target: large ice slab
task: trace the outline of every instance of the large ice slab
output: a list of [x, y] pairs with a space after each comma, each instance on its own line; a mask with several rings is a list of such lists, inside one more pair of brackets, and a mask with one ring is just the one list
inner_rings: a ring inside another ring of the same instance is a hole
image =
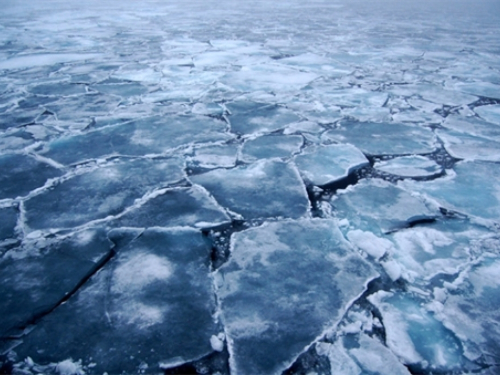
[[69, 137], [63, 137], [50, 143], [44, 155], [60, 162], [68, 164], [91, 158], [113, 155], [130, 155], [137, 156], [151, 154], [159, 154], [182, 145], [201, 142], [211, 142], [229, 140], [230, 136], [224, 133], [226, 124], [222, 121], [200, 116], [184, 116], [166, 117], [154, 116], [115, 126], [108, 127], [83, 134]]
[[398, 157], [391, 159], [378, 161], [374, 163], [374, 168], [378, 169], [384, 172], [403, 177], [429, 177], [436, 176], [442, 173], [443, 169], [436, 162], [429, 158], [417, 155]]
[[25, 202], [26, 216], [27, 225], [32, 229], [65, 228], [78, 226], [92, 220], [101, 219], [120, 213], [137, 199], [157, 188], [164, 188], [166, 184], [176, 182], [184, 178], [183, 167], [183, 161], [179, 159], [138, 159], [127, 163], [123, 162], [108, 166], [102, 167], [87, 173], [77, 175], [32, 198]]
[[466, 362], [460, 340], [431, 313], [424, 308], [421, 300], [408, 294], [380, 291], [368, 297], [369, 301], [376, 306], [381, 313], [385, 328], [387, 345], [398, 357], [403, 363], [416, 365], [422, 371], [456, 371], [461, 369]]
[[263, 90], [269, 92], [291, 92], [296, 91], [305, 86], [319, 76], [310, 72], [305, 72], [278, 64], [258, 64], [241, 67], [243, 68], [236, 72], [230, 72], [221, 78], [221, 82], [233, 88], [244, 92], [249, 91]]
[[87, 277], [93, 273], [110, 254], [112, 246], [105, 233], [102, 229], [90, 229], [85, 231], [74, 234], [59, 241], [50, 241], [44, 246], [27, 245], [23, 247], [11, 250], [0, 259], [0, 293], [2, 300], [0, 307], [0, 313], [2, 317], [0, 324], [0, 337], [19, 334], [30, 324], [53, 309]]
[[494, 83], [486, 82], [473, 82], [469, 83], [461, 83], [454, 85], [455, 89], [459, 90], [459, 91], [471, 94], [489, 98], [500, 99], [500, 85]]
[[500, 125], [500, 105], [496, 104], [498, 105], [488, 105], [477, 107], [474, 109], [477, 114], [487, 121], [497, 125]]
[[437, 274], [455, 275], [471, 261], [484, 251], [483, 242], [487, 243], [493, 234], [484, 228], [470, 223], [466, 220], [437, 220], [437, 221], [401, 230], [386, 237], [394, 242], [391, 248], [393, 256], [402, 269], [403, 276], [409, 281], [422, 280], [429, 280]]
[[327, 356], [330, 362], [332, 374], [353, 375], [361, 375], [367, 373], [377, 375], [385, 375], [390, 368], [390, 373], [396, 375], [411, 375], [409, 371], [388, 348], [378, 341], [365, 334], [361, 334], [356, 338], [341, 338], [333, 344], [325, 343], [321, 342], [316, 345], [316, 350], [318, 354]]
[[204, 168], [211, 168], [224, 167], [226, 168], [235, 166], [239, 149], [239, 145], [236, 143], [228, 143], [230, 144], [202, 146], [194, 149], [193, 156], [189, 157], [189, 160], [193, 165]]
[[351, 145], [335, 144], [336, 145], [321, 146], [307, 150], [301, 154], [296, 156], [294, 160], [301, 174], [308, 183], [319, 186], [335, 182], [346, 177], [357, 169], [369, 165], [369, 162], [359, 149]]
[[268, 135], [249, 140], [243, 145], [241, 152], [241, 160], [245, 162], [252, 162], [259, 159], [272, 158], [286, 158], [291, 156], [296, 153], [298, 153], [304, 141], [303, 136], [293, 135]]
[[365, 123], [349, 122], [341, 122], [341, 127], [330, 130], [323, 135], [324, 139], [344, 143], [350, 143], [358, 148], [366, 154], [375, 155], [387, 155], [420, 154], [429, 153], [433, 151], [435, 147], [435, 137], [433, 133], [430, 129], [419, 126], [394, 123]]
[[[167, 230], [157, 228], [145, 231], [136, 239], [117, 249], [117, 254], [99, 273], [92, 277], [78, 293], [39, 323], [33, 331], [23, 339], [23, 344], [15, 349], [21, 359], [29, 357], [38, 364], [57, 363], [69, 358], [80, 359], [87, 372], [98, 374], [106, 372], [111, 374], [145, 372], [159, 373], [161, 369], [199, 358], [211, 352], [210, 337], [219, 333], [212, 317], [215, 307], [212, 283], [209, 273], [210, 248], [198, 230], [179, 228]], [[119, 237], [119, 232], [112, 237]]]
[[347, 189], [334, 198], [331, 203], [335, 210], [336, 216], [341, 219], [347, 219], [352, 228], [370, 231], [376, 234], [389, 232], [403, 228], [409, 225], [413, 222], [425, 219], [432, 219], [439, 215], [438, 211], [429, 207], [424, 201], [412, 195], [408, 192], [385, 181], [372, 179], [374, 180], [363, 180], [354, 186]]
[[455, 174], [447, 177], [432, 181], [424, 182], [405, 181], [403, 184], [413, 191], [417, 191], [423, 193], [436, 201], [443, 207], [447, 209], [458, 211], [465, 214], [498, 221], [500, 214], [500, 165], [495, 163], [477, 162], [459, 162], [454, 167]]
[[0, 210], [0, 244], [3, 242], [1, 241], [11, 238], [15, 237], [15, 228], [17, 224], [18, 212], [17, 208], [13, 207], [2, 207]]
[[269, 223], [234, 234], [231, 239], [231, 260], [219, 269], [217, 293], [221, 302], [221, 309], [231, 355], [230, 364], [232, 372], [240, 374], [279, 374], [291, 364], [300, 353], [326, 330], [338, 321], [349, 305], [365, 288], [367, 283], [377, 275], [370, 265], [348, 246], [333, 220], [304, 220]]
[[500, 353], [500, 345], [498, 339], [500, 335], [500, 330], [497, 323], [500, 318], [500, 301], [499, 297], [500, 285], [497, 275], [500, 270], [500, 262], [498, 258], [498, 246], [495, 255], [489, 253], [481, 262], [473, 266], [452, 284], [447, 284], [447, 288], [443, 290], [444, 295], [440, 302], [434, 304], [431, 309], [436, 313], [436, 317], [442, 321], [448, 329], [452, 330], [463, 342], [466, 356], [472, 360], [480, 358], [488, 364], [498, 364], [496, 359]]
[[289, 124], [298, 121], [300, 118], [289, 110], [283, 107], [275, 105], [266, 105], [255, 103], [237, 103], [227, 106], [230, 110], [232, 114], [229, 118], [231, 129], [234, 133], [241, 134], [264, 133], [269, 133], [283, 128]]
[[189, 177], [192, 181], [205, 187], [221, 205], [242, 216], [246, 219], [266, 218], [273, 217], [298, 218], [305, 216], [309, 209], [309, 203], [304, 185], [296, 168], [291, 165], [273, 159], [259, 161], [253, 164], [238, 167], [231, 169], [218, 169], [203, 174], [195, 175]]
[[36, 54], [31, 54], [18, 56], [5, 60], [0, 63], [0, 69], [4, 70], [23, 69], [48, 65], [78, 61], [95, 59], [102, 56], [101, 54], [91, 53], [40, 53]]
[[436, 133], [439, 138], [443, 140], [444, 146], [450, 155], [459, 159], [486, 161], [500, 161], [500, 142], [495, 141], [490, 139], [466, 134], [451, 130], [437, 129]]
[[49, 179], [61, 176], [64, 172], [46, 163], [41, 162], [31, 157], [20, 154], [5, 154], [0, 156], [0, 199], [10, 198], [14, 198], [27, 195], [31, 191], [44, 185]]
[[195, 185], [191, 188], [176, 188], [170, 189], [150, 199], [142, 205], [125, 213], [124, 215], [109, 224], [113, 226], [146, 228], [155, 226], [160, 227], [188, 226], [201, 227], [214, 227], [223, 224], [228, 224], [231, 220], [226, 213], [205, 190]]
[[481, 137], [500, 142], [500, 128], [499, 126], [483, 120], [475, 116], [448, 115], [442, 125], [448, 129], [455, 130], [453, 131], [469, 134], [473, 136]]

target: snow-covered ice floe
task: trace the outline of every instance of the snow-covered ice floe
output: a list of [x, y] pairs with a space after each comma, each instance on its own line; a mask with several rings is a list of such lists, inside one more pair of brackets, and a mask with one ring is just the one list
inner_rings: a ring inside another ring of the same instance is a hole
[[500, 255], [500, 14], [497, 0], [420, 2], [379, 0], [249, 2], [239, 1], [88, 1], [32, 0], [28, 3], [0, 0], [0, 374], [33, 375], [169, 374], [466, 375], [498, 375], [500, 371], [499, 289]]

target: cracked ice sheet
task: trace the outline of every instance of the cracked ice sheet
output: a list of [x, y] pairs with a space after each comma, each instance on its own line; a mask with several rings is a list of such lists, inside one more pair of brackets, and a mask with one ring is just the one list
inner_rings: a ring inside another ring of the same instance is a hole
[[396, 356], [405, 364], [410, 364], [420, 371], [455, 371], [463, 369], [467, 361], [463, 354], [463, 348], [459, 339], [437, 319], [432, 313], [425, 309], [423, 300], [410, 294], [399, 292], [390, 292], [380, 291], [367, 298], [381, 313], [387, 337], [387, 345]]
[[[429, 205], [423, 200], [410, 194], [409, 192], [384, 181], [376, 179], [370, 180], [363, 180], [354, 186], [350, 187], [334, 197], [330, 203], [335, 210], [336, 217], [340, 219], [347, 219], [349, 228], [365, 230], [377, 234], [391, 232], [408, 226], [415, 221], [435, 218], [440, 215], [438, 210]], [[349, 229], [342, 227], [343, 231]]]
[[432, 181], [421, 182], [411, 181], [407, 180], [399, 183], [404, 187], [412, 191], [422, 193], [426, 196], [434, 200], [442, 207], [475, 217], [489, 220], [498, 221], [500, 216], [500, 165], [495, 163], [477, 162], [460, 162], [455, 165], [449, 176]]
[[436, 135], [443, 140], [444, 146], [450, 155], [458, 159], [485, 161], [500, 161], [500, 143], [490, 139], [465, 134], [451, 130], [436, 129]]
[[142, 205], [129, 210], [122, 216], [107, 225], [115, 227], [129, 227], [144, 228], [156, 226], [163, 227], [186, 226], [190, 226], [198, 228], [207, 227], [213, 227], [232, 222], [226, 213], [204, 189], [196, 185], [192, 187], [188, 188], [178, 188], [170, 189], [160, 194], [156, 194]]
[[117, 215], [147, 193], [159, 188], [164, 188], [167, 184], [177, 182], [185, 177], [183, 170], [183, 160], [175, 158], [171, 159], [139, 159], [126, 162], [122, 161], [115, 164], [98, 168], [92, 171], [74, 176], [31, 198], [24, 203], [27, 226], [32, 229], [67, 228], [79, 226], [93, 220], [102, 219], [112, 215]]
[[69, 164], [93, 158], [116, 155], [128, 155], [139, 156], [151, 154], [160, 154], [180, 146], [195, 143], [223, 141], [233, 138], [224, 133], [226, 126], [224, 122], [200, 116], [189, 117], [175, 116], [169, 117], [161, 116], [154, 116], [119, 125], [112, 126], [70, 137], [62, 137], [48, 144], [42, 155], [51, 158], [61, 163]]
[[61, 176], [64, 172], [48, 164], [39, 161], [29, 156], [18, 154], [5, 154], [0, 156], [0, 169], [2, 172], [0, 175], [0, 199], [11, 198], [28, 195], [32, 191], [37, 188], [44, 186], [48, 180]]
[[332, 344], [322, 342], [317, 344], [316, 347], [318, 354], [328, 356], [330, 362], [332, 374], [353, 375], [361, 375], [367, 373], [377, 375], [385, 375], [390, 367], [391, 375], [411, 375], [409, 371], [390, 350], [376, 339], [372, 338], [365, 334], [361, 334], [354, 343], [342, 343], [342, 338]]
[[201, 185], [211, 193], [220, 205], [242, 216], [246, 220], [277, 217], [286, 218], [299, 218], [307, 215], [310, 207], [305, 187], [296, 168], [292, 165], [273, 159], [265, 159], [249, 165], [241, 166], [230, 169], [218, 169], [202, 174], [189, 176], [190, 180], [197, 184]]
[[303, 145], [304, 141], [303, 137], [296, 135], [267, 135], [246, 141], [241, 150], [241, 160], [248, 163], [253, 162], [259, 159], [272, 158], [287, 158], [299, 152], [301, 146]]
[[462, 340], [465, 354], [468, 359], [473, 360], [484, 356], [483, 360], [490, 364], [499, 364], [497, 359], [500, 354], [500, 347], [498, 339], [500, 332], [498, 325], [500, 317], [500, 301], [499, 297], [500, 285], [498, 278], [500, 270], [500, 264], [498, 257], [500, 247], [497, 241], [491, 253], [487, 254], [482, 260], [459, 276], [453, 283], [445, 283], [443, 298], [432, 303], [428, 307], [445, 326], [452, 331]]
[[[70, 300], [40, 322], [33, 331], [23, 338], [23, 343], [14, 349], [20, 358], [30, 357], [38, 364], [56, 363], [68, 358], [81, 359], [84, 369], [93, 373], [135, 373], [141, 369], [147, 372], [158, 373], [161, 368], [196, 359], [211, 352], [210, 337], [219, 332], [212, 316], [215, 306], [209, 268], [210, 248], [199, 231], [186, 228], [165, 229], [153, 228], [145, 231], [127, 244], [119, 247], [116, 256], [98, 273]], [[115, 232], [112, 237], [129, 236], [126, 232]]]
[[481, 106], [474, 109], [477, 114], [487, 121], [494, 124], [499, 125], [500, 125], [500, 105], [484, 105], [486, 106]]
[[441, 174], [443, 170], [436, 162], [431, 159], [421, 156], [416, 155], [412, 156], [397, 157], [392, 159], [374, 162], [374, 168], [378, 169], [384, 172], [404, 177], [432, 177]]
[[332, 141], [344, 143], [349, 143], [360, 149], [363, 153], [371, 155], [386, 155], [419, 154], [430, 153], [435, 150], [436, 143], [435, 136], [431, 130], [422, 126], [398, 124], [399, 123], [361, 123], [346, 121], [340, 123], [340, 127], [335, 129], [330, 130], [323, 134], [322, 138], [327, 141]]
[[245, 102], [236, 102], [225, 105], [231, 112], [229, 119], [232, 132], [239, 134], [268, 133], [281, 129], [292, 123], [296, 122], [301, 119], [291, 111], [281, 106], [273, 105], [266, 105], [261, 103]]
[[23, 329], [54, 308], [87, 276], [94, 272], [111, 252], [112, 245], [103, 229], [90, 229], [53, 241], [48, 240], [45, 245], [43, 240], [33, 244], [25, 244], [21, 247], [8, 251], [0, 260], [0, 293], [3, 297], [0, 312], [2, 319], [0, 326], [0, 337], [4, 337], [22, 333]]
[[267, 63], [269, 64], [262, 64], [246, 66], [242, 67], [240, 71], [228, 73], [219, 81], [228, 86], [243, 92], [261, 90], [275, 92], [295, 92], [320, 76], [313, 73], [305, 72], [279, 64]]
[[217, 293], [220, 299], [222, 316], [229, 345], [231, 371], [241, 374], [279, 374], [291, 364], [299, 354], [337, 322], [354, 299], [362, 293], [368, 282], [378, 275], [371, 266], [349, 247], [333, 220], [312, 219], [295, 221], [290, 220], [274, 223], [269, 223], [234, 234], [231, 239], [231, 257], [229, 262], [221, 267], [216, 275]]
[[345, 145], [335, 145], [323, 146], [306, 150], [305, 152], [295, 157], [294, 160], [301, 174], [307, 182], [317, 186], [326, 185], [340, 180], [346, 177], [356, 170], [368, 165], [369, 163], [365, 156], [355, 147], [349, 144]]

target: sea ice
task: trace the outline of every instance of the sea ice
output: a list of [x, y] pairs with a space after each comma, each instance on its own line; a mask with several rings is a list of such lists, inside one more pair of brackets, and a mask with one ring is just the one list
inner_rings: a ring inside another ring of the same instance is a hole
[[310, 149], [295, 157], [295, 162], [301, 174], [307, 182], [317, 186], [326, 185], [345, 178], [359, 168], [369, 165], [368, 161], [364, 155], [355, 147], [351, 145], [335, 144], [336, 145], [322, 146]]
[[472, 82], [470, 83], [461, 83], [454, 85], [455, 89], [463, 92], [468, 93], [479, 96], [496, 99], [500, 99], [500, 85], [488, 82]]
[[18, 216], [18, 212], [17, 208], [13, 207], [2, 207], [0, 210], [0, 246], [2, 241], [11, 238], [15, 237], [15, 229], [17, 222]]
[[407, 294], [380, 291], [367, 298], [381, 313], [385, 328], [387, 345], [391, 350], [404, 364], [418, 365], [422, 370], [431, 371], [455, 371], [462, 368], [465, 362], [462, 346], [458, 338], [428, 311], [422, 305], [422, 301]]
[[220, 205], [231, 210], [247, 219], [267, 218], [272, 217], [299, 218], [307, 215], [309, 208], [309, 203], [305, 187], [296, 168], [291, 165], [275, 160], [269, 160], [265, 159], [249, 165], [241, 166], [231, 169], [216, 169], [203, 174], [189, 176], [194, 183], [202, 185], [212, 194]]
[[199, 231], [185, 228], [165, 229], [153, 228], [143, 232], [140, 236], [118, 249], [114, 258], [82, 287], [73, 298], [45, 318], [23, 340], [23, 344], [14, 349], [20, 358], [30, 357], [37, 363], [56, 363], [68, 358], [78, 358], [93, 373], [136, 373], [140, 366], [150, 372], [160, 372], [160, 366], [167, 367], [199, 358], [211, 352], [210, 337], [220, 331], [212, 317], [215, 307], [212, 282], [209, 276], [210, 248]]
[[448, 129], [455, 130], [453, 131], [469, 134], [473, 136], [481, 137], [489, 139], [500, 143], [500, 128], [499, 126], [483, 120], [476, 116], [472, 116], [448, 115], [442, 124], [442, 125]]
[[239, 149], [239, 145], [236, 143], [226, 143], [228, 144], [217, 145], [201, 146], [194, 149], [193, 157], [188, 157], [189, 162], [198, 167], [207, 168], [215, 168], [219, 167], [228, 168], [235, 166]]
[[221, 141], [231, 139], [229, 135], [224, 134], [226, 125], [222, 121], [199, 116], [189, 117], [175, 116], [171, 117], [156, 116], [133, 121], [128, 123], [107, 127], [79, 135], [60, 138], [48, 144], [47, 149], [43, 155], [62, 163], [69, 164], [92, 158], [115, 155], [132, 155], [137, 156], [151, 154], [160, 154], [177, 147], [193, 143]]
[[496, 104], [498, 105], [488, 105], [477, 107], [474, 109], [477, 114], [487, 121], [497, 125], [500, 125], [500, 105]]
[[465, 220], [437, 220], [437, 221], [402, 230], [387, 236], [385, 240], [391, 240], [393, 244], [392, 253], [395, 260], [402, 266], [405, 277], [408, 281], [421, 280], [429, 280], [437, 274], [445, 274], [452, 275], [457, 273], [481, 252], [480, 242], [486, 240], [491, 236], [491, 232], [481, 227], [473, 225]]
[[140, 159], [99, 168], [90, 172], [75, 176], [32, 198], [25, 202], [26, 216], [27, 225], [33, 229], [40, 229], [78, 226], [92, 220], [101, 219], [120, 213], [137, 199], [157, 188], [162, 188], [169, 183], [174, 183], [184, 178], [183, 167], [183, 160], [175, 159]]
[[485, 362], [490, 365], [497, 365], [498, 361], [496, 359], [500, 353], [500, 345], [498, 339], [500, 335], [500, 330], [497, 323], [500, 318], [500, 301], [499, 297], [500, 285], [498, 278], [498, 272], [500, 272], [500, 263], [498, 259], [498, 243], [494, 249], [495, 255], [490, 253], [480, 262], [469, 269], [452, 284], [447, 284], [445, 299], [442, 304], [433, 309], [440, 320], [462, 340], [466, 356], [472, 360], [482, 357]]
[[458, 159], [485, 161], [500, 161], [500, 142], [489, 139], [457, 132], [458, 131], [438, 129], [436, 131], [436, 135], [443, 140], [444, 146], [450, 155]]
[[227, 73], [220, 81], [225, 84], [238, 90], [245, 92], [249, 91], [262, 90], [270, 92], [294, 92], [305, 86], [319, 76], [310, 72], [305, 72], [278, 64], [257, 64], [242, 67], [240, 71]]
[[47, 65], [51, 65], [70, 62], [94, 59], [102, 56], [101, 54], [83, 53], [42, 53], [38, 54], [33, 54], [16, 56], [12, 58], [5, 60], [0, 63], [0, 70], [24, 69], [29, 68]]
[[125, 214], [109, 224], [113, 226], [146, 228], [149, 227], [167, 227], [182, 226], [205, 227], [212, 227], [224, 224], [230, 223], [230, 219], [225, 212], [205, 190], [195, 184], [192, 188], [176, 188], [170, 189], [150, 199], [142, 205], [125, 213]]
[[340, 127], [326, 132], [323, 136], [324, 139], [343, 143], [349, 143], [357, 147], [366, 154], [373, 155], [391, 155], [418, 154], [429, 153], [435, 150], [435, 137], [432, 131], [424, 127], [412, 125], [407, 125], [395, 123], [361, 123], [345, 121], [340, 123]]
[[392, 159], [379, 161], [375, 162], [374, 167], [384, 172], [403, 177], [433, 177], [442, 173], [443, 169], [436, 162], [429, 158], [417, 155], [398, 157]]
[[0, 260], [0, 293], [2, 300], [0, 311], [2, 318], [0, 325], [0, 337], [19, 334], [28, 326], [53, 309], [64, 300], [66, 296], [76, 288], [83, 279], [93, 273], [110, 253], [112, 245], [103, 229], [89, 229], [43, 246], [37, 245], [28, 245], [8, 251]]
[[231, 112], [231, 116], [229, 118], [232, 132], [238, 134], [269, 133], [283, 128], [289, 124], [301, 119], [289, 110], [283, 107], [275, 105], [264, 105], [250, 102], [248, 106], [245, 106], [246, 103], [235, 103], [233, 106], [227, 105]]
[[231, 239], [231, 260], [217, 271], [217, 294], [221, 302], [221, 310], [230, 352], [230, 365], [233, 372], [241, 374], [279, 374], [286, 369], [305, 348], [312, 343], [328, 328], [337, 323], [351, 302], [362, 293], [369, 281], [378, 276], [369, 264], [353, 251], [345, 241], [333, 220], [312, 219], [295, 221], [290, 220], [273, 223], [269, 223], [234, 234]]
[[410, 190], [420, 192], [437, 201], [439, 205], [447, 209], [457, 211], [465, 214], [498, 221], [500, 214], [500, 167], [497, 163], [477, 162], [460, 162], [453, 167], [455, 174], [445, 178], [441, 178], [433, 181], [419, 182], [407, 180], [401, 183]]
[[48, 164], [39, 161], [29, 156], [18, 154], [4, 154], [0, 156], [0, 169], [2, 172], [0, 175], [0, 199], [13, 198], [26, 195], [35, 189], [43, 186], [49, 179], [58, 177], [64, 173]]
[[296, 153], [298, 153], [304, 141], [302, 136], [294, 135], [267, 135], [246, 141], [242, 148], [241, 155], [241, 160], [248, 163], [261, 159], [270, 158], [286, 158], [291, 156]]
[[331, 200], [331, 204], [335, 210], [336, 216], [340, 219], [348, 219], [351, 229], [359, 229], [365, 231], [370, 231], [377, 235], [383, 233], [391, 232], [408, 226], [413, 222], [426, 219], [432, 219], [440, 215], [436, 209], [431, 209], [424, 201], [412, 195], [408, 192], [385, 181], [373, 179], [374, 180], [363, 180], [354, 186], [342, 191], [338, 196]]

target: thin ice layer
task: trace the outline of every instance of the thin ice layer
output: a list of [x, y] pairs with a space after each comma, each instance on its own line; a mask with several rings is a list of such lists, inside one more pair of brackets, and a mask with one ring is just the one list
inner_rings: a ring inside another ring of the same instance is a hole
[[245, 162], [252, 162], [259, 159], [272, 158], [287, 158], [298, 152], [303, 143], [303, 139], [302, 136], [294, 135], [267, 135], [245, 142], [242, 148], [241, 155], [242, 153], [241, 160]]
[[470, 135], [489, 139], [493, 141], [500, 142], [500, 128], [499, 126], [483, 120], [475, 116], [470, 116], [448, 115], [442, 125], [448, 129], [454, 130], [457, 132], [465, 133]]
[[421, 192], [435, 200], [444, 208], [454, 210], [469, 215], [475, 216], [486, 219], [497, 220], [500, 216], [500, 165], [495, 163], [475, 162], [459, 162], [454, 167], [455, 175], [449, 177], [427, 182], [404, 181], [404, 185], [414, 191]]
[[157, 226], [162, 227], [184, 226], [205, 227], [212, 227], [227, 223], [231, 221], [225, 212], [205, 190], [195, 184], [192, 188], [178, 188], [170, 189], [165, 192], [154, 197], [139, 207], [126, 213], [118, 219], [109, 224], [113, 226], [132, 227], [144, 228]]
[[249, 91], [262, 90], [268, 92], [294, 92], [305, 86], [319, 76], [309, 72], [304, 72], [297, 69], [290, 68], [284, 65], [274, 64], [257, 64], [255, 65], [249, 65], [242, 67], [240, 71], [227, 73], [220, 81], [225, 84], [237, 90], [245, 92]]
[[351, 122], [341, 122], [340, 127], [326, 132], [322, 137], [327, 140], [344, 143], [349, 143], [360, 149], [363, 153], [371, 155], [389, 155], [420, 154], [429, 153], [433, 151], [435, 147], [435, 137], [433, 133], [430, 129], [420, 126], [415, 125], [392, 123], [375, 123], [369, 122], [365, 123]]
[[344, 337], [340, 337], [337, 341], [332, 344], [321, 342], [316, 345], [316, 349], [319, 354], [327, 356], [330, 362], [332, 374], [353, 375], [362, 375], [366, 373], [376, 375], [386, 375], [389, 368], [392, 375], [410, 375], [409, 371], [388, 348], [375, 339], [362, 333], [358, 336], [351, 335]]
[[157, 228], [148, 230], [125, 246], [118, 248], [116, 256], [66, 303], [46, 317], [30, 334], [23, 338], [23, 344], [15, 349], [20, 359], [30, 357], [38, 364], [56, 363], [68, 358], [81, 359], [83, 365], [88, 367], [90, 373], [101, 374], [136, 373], [139, 368], [146, 372], [159, 373], [161, 366], [167, 367], [199, 358], [211, 352], [210, 337], [219, 332], [212, 318], [215, 304], [209, 270], [210, 248], [198, 230], [183, 228], [166, 230]]
[[437, 129], [436, 133], [439, 138], [443, 140], [445, 148], [451, 156], [459, 159], [485, 161], [500, 161], [500, 142], [499, 142], [486, 138], [474, 136], [450, 130]]
[[[440, 320], [462, 340], [465, 349], [465, 353], [469, 359], [476, 359], [482, 357], [485, 362], [490, 364], [497, 363], [496, 359], [500, 354], [500, 345], [498, 339], [500, 332], [498, 324], [500, 317], [500, 283], [498, 277], [500, 270], [500, 262], [497, 255], [490, 254], [479, 263], [466, 272], [452, 284], [449, 284], [442, 302], [435, 305], [433, 309]], [[493, 250], [498, 254], [498, 244]]]
[[309, 203], [304, 185], [296, 168], [289, 164], [274, 160], [263, 160], [249, 165], [241, 166], [231, 169], [217, 169], [203, 174], [190, 176], [192, 181], [205, 187], [215, 198], [219, 204], [242, 216], [246, 219], [273, 217], [298, 218], [306, 215], [309, 208]]
[[4, 207], [0, 209], [0, 244], [4, 240], [11, 238], [15, 236], [15, 228], [17, 224], [18, 212], [17, 208], [13, 207]]
[[0, 324], [0, 337], [21, 333], [24, 328], [57, 306], [84, 278], [93, 273], [110, 254], [112, 246], [105, 233], [102, 229], [90, 229], [42, 246], [26, 245], [22, 248], [11, 250], [0, 259], [0, 293], [2, 300], [0, 307], [0, 314], [2, 318]]
[[290, 365], [301, 352], [327, 329], [337, 322], [350, 304], [365, 288], [367, 283], [377, 275], [370, 265], [348, 246], [333, 220], [312, 219], [269, 223], [234, 234], [231, 239], [231, 260], [219, 269], [217, 293], [221, 302], [221, 308], [231, 355], [230, 360], [231, 371], [240, 374], [279, 374]]
[[462, 368], [465, 362], [461, 341], [428, 311], [423, 308], [421, 300], [408, 294], [380, 291], [368, 297], [369, 301], [380, 311], [385, 328], [387, 345], [398, 358], [405, 364], [413, 364], [432, 371], [456, 371]]
[[232, 114], [229, 118], [232, 132], [239, 134], [268, 133], [284, 128], [289, 124], [301, 119], [291, 111], [283, 107], [275, 105], [259, 105], [258, 107], [253, 103], [249, 103], [248, 107], [243, 107], [244, 103], [235, 103], [231, 110]]
[[317, 147], [307, 151], [295, 157], [295, 162], [301, 174], [308, 183], [319, 186], [335, 182], [346, 177], [354, 171], [369, 164], [366, 158], [359, 149], [351, 145], [346, 145], [340, 144], [338, 145], [333, 145]]
[[179, 181], [184, 177], [182, 160], [176, 159], [139, 159], [128, 162], [123, 162], [108, 166], [102, 167], [90, 172], [75, 176], [36, 196], [25, 202], [26, 220], [29, 227], [35, 229], [74, 227], [92, 220], [101, 219], [118, 214], [133, 204], [135, 200], [156, 188], [163, 188], [166, 184]]
[[408, 192], [389, 183], [381, 180], [371, 179], [373, 180], [363, 180], [354, 186], [345, 190], [334, 199], [331, 203], [335, 210], [338, 218], [348, 220], [352, 228], [370, 231], [376, 234], [388, 232], [403, 228], [418, 220], [435, 218], [440, 213], [430, 208], [420, 199], [412, 195]]
[[487, 121], [497, 125], [500, 125], [500, 105], [496, 104], [498, 105], [487, 105], [478, 107], [474, 109], [477, 114]]
[[29, 156], [18, 154], [5, 154], [0, 156], [0, 199], [11, 198], [15, 198], [19, 196], [25, 196], [31, 191], [44, 185], [48, 179], [59, 177], [63, 172], [48, 164], [40, 162]]
[[388, 236], [393, 244], [392, 248], [393, 257], [403, 269], [403, 273], [408, 280], [422, 279], [429, 280], [437, 274], [445, 274], [452, 275], [457, 273], [471, 261], [481, 250], [481, 241], [487, 241], [492, 233], [482, 227], [470, 223], [466, 220], [438, 220], [431, 223], [401, 230]]
[[429, 158], [417, 155], [398, 157], [392, 159], [379, 161], [375, 162], [374, 167], [384, 172], [403, 177], [432, 177], [441, 174], [443, 170], [436, 162]]
[[63, 137], [48, 144], [47, 150], [44, 155], [64, 164], [70, 164], [78, 161], [112, 155], [131, 155], [138, 156], [152, 154], [160, 154], [170, 149], [193, 143], [227, 140], [231, 137], [224, 133], [226, 125], [221, 121], [204, 117], [188, 116], [162, 117], [158, 116], [136, 120], [122, 125], [112, 126], [83, 134], [69, 137]]

